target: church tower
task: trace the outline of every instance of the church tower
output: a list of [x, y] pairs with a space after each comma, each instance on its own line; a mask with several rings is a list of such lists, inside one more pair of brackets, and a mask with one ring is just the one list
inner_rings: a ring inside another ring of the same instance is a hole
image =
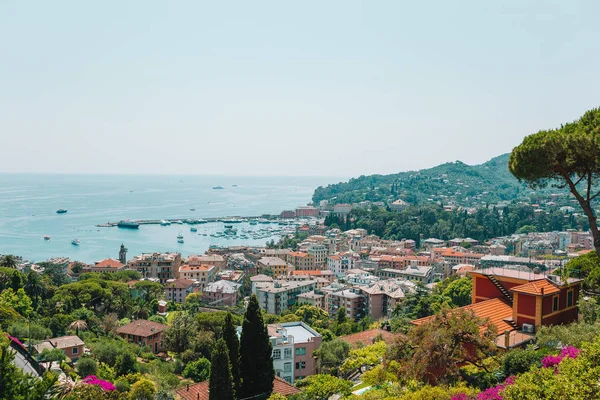
[[119, 260], [122, 264], [126, 264], [127, 263], [126, 256], [127, 250], [124, 246], [124, 244], [121, 244], [121, 247], [119, 253]]

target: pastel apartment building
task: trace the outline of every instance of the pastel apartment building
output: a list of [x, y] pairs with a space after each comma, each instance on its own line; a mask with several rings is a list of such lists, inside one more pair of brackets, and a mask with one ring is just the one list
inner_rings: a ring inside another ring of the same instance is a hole
[[257, 262], [260, 272], [264, 271], [266, 269], [270, 269], [273, 273], [275, 277], [285, 277], [293, 270], [292, 266], [282, 259], [278, 257], [262, 257]]
[[213, 265], [182, 265], [179, 269], [179, 275], [180, 279], [191, 280], [197, 282], [197, 286], [200, 291], [204, 290], [207, 285], [215, 280], [216, 272], [216, 267]]
[[327, 268], [335, 274], [338, 277], [345, 275], [346, 271], [355, 268], [355, 256], [351, 253], [341, 253], [328, 256], [327, 261]]
[[303, 270], [308, 271], [316, 269], [316, 264], [314, 256], [311, 255], [305, 252], [292, 252], [286, 256], [286, 261], [294, 266], [294, 270]]
[[340, 308], [341, 307], [345, 308], [346, 315], [348, 319], [358, 320], [362, 318], [366, 315], [365, 304], [365, 297], [359, 289], [350, 288], [337, 291], [332, 293], [327, 296], [327, 303], [328, 311], [331, 317], [335, 316]]
[[238, 295], [239, 289], [242, 285], [233, 281], [223, 280], [218, 280], [207, 285], [202, 292], [202, 300], [212, 305], [227, 306], [236, 306], [238, 299]]
[[185, 263], [186, 265], [195, 266], [199, 266], [203, 265], [210, 266], [214, 266], [217, 273], [227, 268], [227, 259], [223, 256], [219, 254], [209, 254], [207, 255], [193, 255], [188, 257]]
[[289, 322], [291, 323], [269, 324], [267, 328], [273, 348], [272, 352], [273, 364], [276, 375], [281, 378], [292, 384], [298, 380], [317, 373], [317, 364], [313, 354], [321, 346], [322, 338], [320, 334], [303, 322]]
[[108, 258], [95, 262], [94, 265], [87, 265], [82, 268], [82, 272], [93, 272], [102, 273], [106, 272], [111, 273], [121, 271], [127, 268], [127, 265], [124, 264], [117, 260]]
[[181, 278], [174, 280], [168, 280], [165, 284], [165, 296], [168, 301], [172, 301], [176, 303], [181, 303], [185, 302], [186, 297], [194, 291], [195, 280]]
[[363, 287], [360, 289], [364, 295], [365, 301], [365, 307], [367, 314], [376, 320], [383, 317], [389, 318], [393, 310], [406, 296], [405, 291], [408, 288], [395, 280], [386, 280], [382, 281], [376, 282], [374, 284], [368, 287]]
[[166, 325], [146, 320], [135, 320], [130, 323], [117, 328], [116, 330], [117, 334], [126, 340], [137, 344], [141, 346], [149, 346], [155, 354], [164, 350], [164, 333], [169, 327]]
[[388, 268], [384, 269], [381, 269], [377, 271], [378, 276], [383, 279], [387, 279], [394, 278], [392, 279], [400, 278], [408, 280], [425, 284], [431, 283], [433, 276], [433, 267], [427, 267], [411, 266], [405, 269], [392, 269]]
[[309, 292], [315, 290], [315, 282], [311, 280], [305, 281], [277, 281], [261, 283], [256, 283], [255, 287], [255, 291], [260, 307], [268, 313], [278, 315], [291, 308], [298, 303], [298, 296], [303, 293]]
[[318, 218], [319, 216], [319, 209], [315, 207], [311, 206], [304, 206], [300, 207], [297, 207], [295, 211], [295, 216], [298, 218], [308, 218], [306, 217]]
[[144, 253], [135, 257], [129, 261], [129, 268], [136, 270], [141, 274], [142, 278], [151, 279], [156, 279], [163, 285], [167, 280], [177, 278], [177, 275], [182, 262], [181, 254], [173, 252], [171, 253]]

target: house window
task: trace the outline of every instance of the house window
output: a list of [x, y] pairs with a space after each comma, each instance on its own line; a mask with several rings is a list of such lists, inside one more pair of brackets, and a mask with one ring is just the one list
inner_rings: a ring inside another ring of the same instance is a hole
[[554, 296], [553, 299], [553, 312], [558, 311], [559, 305], [559, 298], [558, 296]]
[[288, 348], [286, 349], [284, 349], [284, 358], [289, 359], [287, 358], [292, 358], [292, 350]]
[[273, 359], [280, 359], [281, 357], [281, 350], [279, 349], [275, 349], [277, 350], [273, 350]]
[[573, 294], [574, 294], [573, 290], [571, 290], [567, 292], [567, 307], [571, 307], [573, 304]]
[[73, 347], [72, 350], [72, 354], [76, 354], [78, 353], [78, 349], [77, 347]]
[[304, 361], [299, 361], [301, 362], [296, 362], [296, 369], [305, 369], [306, 367], [306, 362]]
[[290, 362], [286, 362], [284, 365], [284, 372], [291, 372], [292, 370], [292, 363]]
[[305, 355], [306, 353], [306, 348], [304, 347], [300, 348], [296, 348], [295, 350], [295, 354], [296, 356]]

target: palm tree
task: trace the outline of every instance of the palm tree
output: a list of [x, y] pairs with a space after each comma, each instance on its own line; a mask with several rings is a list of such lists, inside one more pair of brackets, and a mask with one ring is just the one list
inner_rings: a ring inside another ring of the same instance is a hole
[[74, 329], [76, 330], [76, 334], [78, 337], [79, 333], [79, 330], [87, 330], [88, 328], [87, 324], [85, 321], [81, 320], [76, 320], [69, 324], [68, 329], [70, 330]]
[[42, 282], [38, 274], [34, 271], [30, 271], [26, 277], [26, 281], [24, 287], [25, 292], [29, 297], [33, 298], [34, 307], [36, 310], [38, 305], [40, 296], [42, 296], [46, 292], [46, 288]]
[[13, 269], [16, 269], [17, 265], [17, 260], [15, 256], [10, 254], [4, 256], [1, 261], [0, 264], [2, 266]]

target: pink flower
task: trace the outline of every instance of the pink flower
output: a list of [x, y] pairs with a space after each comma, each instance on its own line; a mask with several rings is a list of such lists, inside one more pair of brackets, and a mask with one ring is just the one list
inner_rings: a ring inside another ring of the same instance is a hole
[[101, 389], [105, 391], [111, 391], [116, 390], [116, 387], [110, 382], [103, 380], [100, 379], [93, 375], [89, 376], [88, 376], [82, 380], [83, 383], [91, 385], [96, 385], [100, 386]]
[[558, 365], [565, 358], [577, 358], [581, 351], [573, 346], [567, 346], [560, 351], [559, 355], [549, 356], [544, 357], [541, 361], [544, 368], [554, 367]]
[[477, 400], [503, 400], [502, 393], [506, 386], [513, 384], [515, 380], [515, 376], [509, 376], [503, 383], [498, 385], [494, 387], [489, 388], [482, 392], [477, 396]]

